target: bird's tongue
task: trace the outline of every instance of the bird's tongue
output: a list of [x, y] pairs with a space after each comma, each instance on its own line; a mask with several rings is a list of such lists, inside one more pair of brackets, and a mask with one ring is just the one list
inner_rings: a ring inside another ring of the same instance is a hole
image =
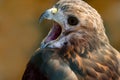
[[62, 30], [60, 25], [58, 23], [54, 22], [53, 25], [53, 26], [48, 35], [45, 41], [45, 43], [49, 42], [56, 39], [60, 36]]

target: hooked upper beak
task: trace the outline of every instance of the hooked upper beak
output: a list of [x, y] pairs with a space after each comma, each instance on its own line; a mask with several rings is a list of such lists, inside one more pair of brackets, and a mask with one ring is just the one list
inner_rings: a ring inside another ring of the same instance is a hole
[[49, 9], [43, 13], [42, 14], [39, 19], [39, 23], [40, 23], [45, 19], [49, 19], [49, 20], [53, 19], [53, 16], [58, 12], [57, 8], [53, 8]]

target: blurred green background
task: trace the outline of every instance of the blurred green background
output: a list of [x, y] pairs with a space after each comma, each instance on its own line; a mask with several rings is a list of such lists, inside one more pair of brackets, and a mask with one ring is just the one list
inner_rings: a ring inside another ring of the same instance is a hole
[[[45, 21], [40, 25], [39, 23], [38, 25], [38, 20], [41, 13], [52, 6], [56, 1], [57, 0], [0, 0], [0, 80], [21, 80], [22, 75], [24, 71], [26, 65], [31, 56], [34, 52], [39, 46], [41, 41], [45, 36], [49, 30], [50, 26], [47, 24], [51, 24], [49, 22], [45, 22]], [[106, 28], [106, 32], [108, 35], [111, 43], [116, 49], [120, 51], [120, 0], [85, 0], [99, 12], [104, 20], [104, 21]]]

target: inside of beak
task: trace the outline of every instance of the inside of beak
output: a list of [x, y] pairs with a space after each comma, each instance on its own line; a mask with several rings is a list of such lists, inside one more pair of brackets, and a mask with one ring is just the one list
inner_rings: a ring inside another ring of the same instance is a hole
[[56, 22], [54, 20], [53, 25], [53, 27], [52, 28], [45, 39], [45, 41], [43, 42], [47, 43], [51, 41], [56, 40], [60, 35], [62, 31], [62, 27]]

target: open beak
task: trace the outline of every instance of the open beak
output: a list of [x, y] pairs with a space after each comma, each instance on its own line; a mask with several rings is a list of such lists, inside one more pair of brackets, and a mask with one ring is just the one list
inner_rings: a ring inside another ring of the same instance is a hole
[[40, 23], [45, 19], [52, 20], [53, 22], [53, 26], [49, 33], [48, 33], [47, 37], [44, 37], [46, 38], [42, 41], [41, 45], [41, 48], [45, 48], [47, 46], [45, 45], [52, 41], [58, 39], [58, 38], [60, 35], [62, 31], [62, 28], [59, 23], [55, 21], [55, 15], [56, 15], [58, 11], [57, 8], [52, 8], [50, 9], [49, 9], [43, 13], [40, 17], [39, 21]]

